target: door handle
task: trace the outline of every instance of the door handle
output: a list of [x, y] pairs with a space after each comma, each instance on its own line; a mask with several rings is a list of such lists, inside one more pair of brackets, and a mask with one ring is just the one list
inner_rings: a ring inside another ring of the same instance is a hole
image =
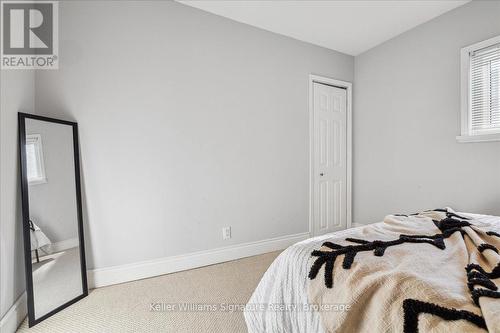
[[324, 173], [320, 173], [320, 176], [324, 176]]

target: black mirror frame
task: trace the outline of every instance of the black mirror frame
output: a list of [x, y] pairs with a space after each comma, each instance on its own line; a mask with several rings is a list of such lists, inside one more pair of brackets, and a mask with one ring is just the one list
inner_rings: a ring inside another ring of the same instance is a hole
[[[80, 170], [79, 146], [78, 139], [78, 127], [76, 122], [57, 119], [19, 112], [18, 115], [19, 137], [19, 149], [21, 173], [22, 215], [24, 246], [24, 251], [26, 282], [26, 288], [28, 303], [28, 317], [29, 328], [48, 318], [56, 313], [80, 300], [88, 295], [88, 288], [86, 270], [86, 265], [84, 243], [81, 193]], [[32, 265], [29, 220], [29, 193], [27, 176], [26, 153], [25, 149], [26, 139], [25, 119], [32, 119], [72, 126], [73, 134], [73, 144], [76, 188], [76, 195], [78, 226], [78, 232], [80, 252], [82, 287], [83, 293], [75, 298], [61, 305], [40, 317], [35, 319], [35, 311], [33, 289]]]

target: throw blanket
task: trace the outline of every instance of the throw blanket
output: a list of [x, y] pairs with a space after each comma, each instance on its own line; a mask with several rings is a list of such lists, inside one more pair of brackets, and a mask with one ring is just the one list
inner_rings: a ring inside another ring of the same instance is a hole
[[[500, 233], [491, 230], [479, 221], [462, 216], [447, 208], [408, 216], [402, 215], [391, 215], [385, 218], [384, 223], [365, 227], [349, 234], [350, 238], [335, 238], [327, 241], [319, 248], [312, 252], [313, 261], [309, 273], [308, 297], [310, 303], [317, 305], [325, 332], [334, 332], [500, 332], [500, 255]], [[336, 305], [349, 305], [349, 311], [329, 311]]]

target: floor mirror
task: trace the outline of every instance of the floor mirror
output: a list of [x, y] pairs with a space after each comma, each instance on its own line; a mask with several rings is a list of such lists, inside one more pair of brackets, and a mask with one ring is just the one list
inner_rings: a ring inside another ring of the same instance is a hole
[[88, 295], [83, 230], [80, 181], [78, 131], [77, 123], [30, 114], [18, 113], [21, 178], [22, 206], [26, 280], [26, 287], [28, 302], [28, 318], [30, 327], [40, 322]]

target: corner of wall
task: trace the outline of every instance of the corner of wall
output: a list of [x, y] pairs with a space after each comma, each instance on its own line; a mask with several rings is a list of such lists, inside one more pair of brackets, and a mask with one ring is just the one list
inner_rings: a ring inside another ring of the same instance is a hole
[[23, 319], [26, 312], [25, 296], [23, 296], [25, 288], [23, 244], [21, 217], [21, 206], [19, 180], [18, 125], [17, 112], [34, 112], [35, 107], [34, 98], [34, 70], [3, 70], [1, 75], [0, 94], [0, 181], [2, 185], [0, 189], [0, 240], [2, 247], [0, 254], [0, 317], [2, 317], [1, 326], [2, 332], [9, 332], [9, 328], [15, 323], [20, 315]]

